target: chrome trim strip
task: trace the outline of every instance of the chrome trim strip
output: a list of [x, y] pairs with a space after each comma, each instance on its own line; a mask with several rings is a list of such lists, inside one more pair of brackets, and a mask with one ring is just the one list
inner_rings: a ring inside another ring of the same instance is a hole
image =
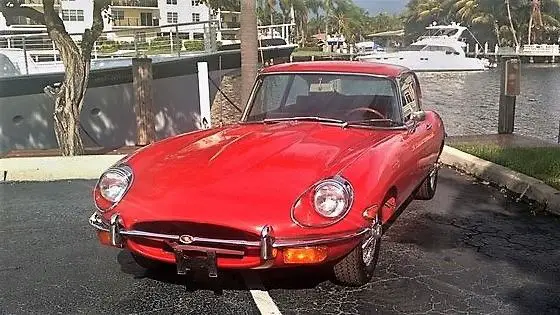
[[[367, 227], [356, 231], [351, 231], [338, 234], [328, 237], [322, 237], [303, 239], [278, 239], [273, 236], [273, 230], [270, 225], [266, 225], [261, 231], [261, 241], [251, 241], [228, 239], [220, 239], [199, 237], [193, 236], [193, 243], [205, 243], [223, 245], [238, 245], [261, 248], [261, 256], [264, 260], [268, 260], [272, 259], [272, 248], [312, 246], [338, 242], [348, 240], [362, 236], [369, 230]], [[88, 221], [95, 229], [111, 233], [111, 241], [116, 246], [122, 245], [122, 236], [139, 237], [149, 238], [163, 240], [179, 241], [180, 235], [165, 234], [148, 232], [136, 230], [123, 230], [120, 226], [120, 217], [117, 215], [113, 215], [111, 220], [114, 225], [108, 224], [103, 222], [98, 212], [94, 212]]]
[[354, 232], [345, 233], [336, 235], [332, 237], [325, 237], [313, 239], [291, 240], [286, 240], [278, 239], [273, 245], [275, 248], [290, 247], [309, 246], [320, 245], [342, 241], [352, 239], [364, 235], [368, 230], [368, 228], [364, 228]]

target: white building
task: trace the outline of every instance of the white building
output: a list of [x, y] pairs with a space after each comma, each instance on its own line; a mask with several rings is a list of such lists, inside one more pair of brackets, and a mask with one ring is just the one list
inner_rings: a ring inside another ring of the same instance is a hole
[[[59, 11], [59, 15], [64, 22], [66, 29], [70, 34], [83, 33], [86, 27], [90, 27], [93, 20], [92, 12], [93, 8], [93, 2], [90, 0], [74, 0], [70, 1], [66, 0], [55, 0], [55, 9]], [[46, 26], [39, 24], [29, 18], [21, 17], [14, 17], [10, 26], [7, 26], [6, 19], [0, 12], [0, 34], [14, 34], [23, 33], [46, 32]], [[43, 11], [42, 0], [24, 0], [24, 5], [35, 9], [42, 12]]]
[[[197, 22], [210, 20], [211, 14], [209, 8], [198, 0], [158, 0], [158, 6], [160, 9], [160, 25], [179, 24]], [[180, 34], [180, 36], [186, 39], [202, 39], [204, 35], [204, 24], [197, 24], [195, 25], [183, 25], [176, 27], [164, 27], [160, 30], [164, 33], [175, 32], [177, 28]]]
[[[157, 26], [172, 24], [185, 23], [210, 20], [210, 8], [196, 0], [113, 0], [108, 12], [111, 17], [111, 21], [106, 20], [104, 30], [114, 34], [106, 34], [109, 39], [125, 40], [130, 39], [133, 30], [138, 28], [155, 27], [150, 33], [164, 33], [176, 31], [177, 27], [161, 28]], [[93, 20], [93, 0], [55, 0], [55, 6], [64, 22], [67, 31], [71, 34], [82, 34], [86, 28], [91, 27]], [[0, 13], [0, 34], [42, 33], [46, 32], [46, 27], [38, 24], [28, 18], [20, 17], [14, 18], [10, 26], [7, 26], [5, 17]], [[184, 38], [201, 38], [204, 33], [203, 23], [198, 25], [184, 25], [177, 28]], [[42, 0], [24, 0], [24, 5], [42, 11]]]

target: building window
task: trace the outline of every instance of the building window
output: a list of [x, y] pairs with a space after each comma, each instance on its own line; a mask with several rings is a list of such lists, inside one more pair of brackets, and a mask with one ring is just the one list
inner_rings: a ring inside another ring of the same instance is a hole
[[177, 0], [167, 0], [167, 4], [177, 5]]
[[113, 10], [115, 9], [111, 10], [111, 13], [113, 20], [123, 20], [124, 18], [124, 10]]
[[62, 10], [62, 20], [65, 21], [84, 21], [84, 11], [82, 10]]
[[152, 13], [141, 12], [140, 15], [140, 25], [143, 26], [152, 26], [155, 24], [154, 22]]
[[178, 22], [178, 13], [176, 12], [167, 12], [167, 23], [173, 24], [177, 24]]
[[199, 22], [200, 20], [200, 14], [198, 13], [192, 13], [192, 21], [195, 22]]
[[200, 1], [198, 0], [192, 0], [191, 2], [192, 6], [198, 6], [200, 5]]

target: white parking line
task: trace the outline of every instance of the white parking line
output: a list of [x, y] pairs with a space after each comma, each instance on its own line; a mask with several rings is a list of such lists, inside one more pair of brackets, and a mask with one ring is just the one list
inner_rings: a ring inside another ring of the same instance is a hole
[[244, 281], [251, 294], [253, 299], [259, 310], [261, 314], [274, 315], [281, 315], [280, 311], [264, 287], [258, 276], [252, 272], [248, 272], [243, 274]]

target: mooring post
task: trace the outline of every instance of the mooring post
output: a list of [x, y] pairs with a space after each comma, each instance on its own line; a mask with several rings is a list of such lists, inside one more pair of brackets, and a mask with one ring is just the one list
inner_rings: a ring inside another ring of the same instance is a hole
[[198, 74], [199, 97], [200, 115], [200, 129], [207, 129], [211, 128], [211, 109], [209, 87], [209, 79], [208, 66], [207, 62], [197, 62]]
[[559, 123], [558, 136], [558, 144], [560, 144], [560, 121], [559, 119]]
[[153, 96], [152, 83], [153, 79], [152, 64], [152, 59], [148, 58], [133, 58], [132, 60], [134, 101], [134, 110], [136, 118], [137, 133], [136, 140], [136, 145], [140, 146], [144, 146], [149, 144], [155, 142], [155, 115], [153, 105]]
[[499, 110], [498, 133], [501, 134], [512, 134], [514, 130], [516, 96], [520, 94], [520, 65], [518, 59], [510, 59], [502, 63], [502, 73], [501, 80]]

